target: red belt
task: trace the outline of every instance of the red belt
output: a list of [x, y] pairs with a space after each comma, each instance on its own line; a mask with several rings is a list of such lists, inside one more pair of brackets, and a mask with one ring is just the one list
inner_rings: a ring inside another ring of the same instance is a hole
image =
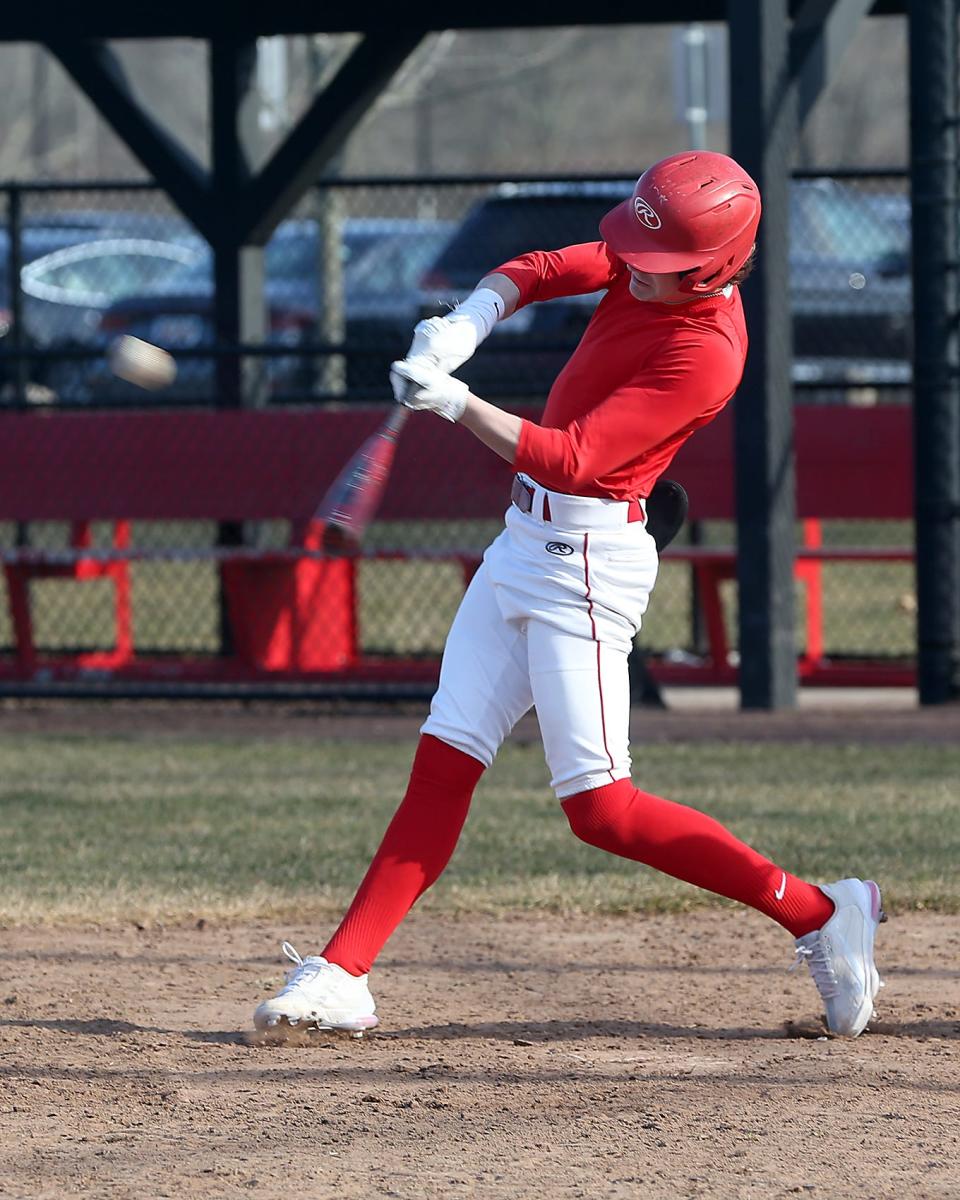
[[[532, 512], [535, 489], [516, 476], [514, 476], [511, 488], [511, 502], [525, 513]], [[627, 523], [644, 522], [645, 516], [641, 502], [637, 499], [628, 500]], [[549, 494], [545, 493], [543, 503], [543, 520], [547, 522], [551, 521], [551, 516], [549, 504]]]

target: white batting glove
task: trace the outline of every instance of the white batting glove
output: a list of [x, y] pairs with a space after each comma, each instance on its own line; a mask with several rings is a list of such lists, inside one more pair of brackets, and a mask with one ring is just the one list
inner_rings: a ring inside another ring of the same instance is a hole
[[456, 422], [463, 415], [469, 390], [466, 383], [452, 377], [424, 359], [416, 360], [408, 359], [394, 362], [391, 367], [390, 378], [396, 402], [414, 410], [432, 411], [449, 421]]
[[429, 361], [444, 372], [453, 372], [472, 356], [481, 342], [487, 337], [504, 312], [504, 302], [498, 293], [488, 288], [478, 288], [461, 304], [450, 313], [421, 320], [415, 327], [413, 340], [405, 358]]
[[469, 321], [452, 322], [449, 317], [434, 316], [420, 321], [414, 328], [414, 336], [405, 359], [427, 362], [447, 373], [454, 371], [471, 357], [478, 347], [477, 333]]

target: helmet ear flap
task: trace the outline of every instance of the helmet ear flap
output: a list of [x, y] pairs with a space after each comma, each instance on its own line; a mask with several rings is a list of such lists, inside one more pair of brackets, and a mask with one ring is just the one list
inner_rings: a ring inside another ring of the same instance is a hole
[[[753, 244], [745, 260], [741, 260], [741, 255], [735, 251], [730, 253], [719, 267], [709, 264], [713, 268], [707, 276], [694, 278], [681, 285], [681, 290], [696, 292], [715, 291], [732, 283], [738, 285], [746, 279], [753, 269], [756, 255], [756, 244]], [[696, 269], [687, 274], [696, 276]]]
[[690, 293], [699, 293], [717, 290], [718, 285], [716, 281], [723, 277], [732, 259], [717, 269], [712, 262], [704, 265], [707, 269], [712, 268], [707, 276], [700, 273], [706, 268], [702, 267], [694, 268], [686, 272], [681, 273], [682, 278], [679, 287], [680, 291]]
[[699, 279], [694, 286], [694, 290], [702, 290], [706, 291], [713, 290], [726, 285], [730, 277], [734, 274], [733, 265], [736, 260], [736, 255], [730, 255], [723, 263], [708, 276]]

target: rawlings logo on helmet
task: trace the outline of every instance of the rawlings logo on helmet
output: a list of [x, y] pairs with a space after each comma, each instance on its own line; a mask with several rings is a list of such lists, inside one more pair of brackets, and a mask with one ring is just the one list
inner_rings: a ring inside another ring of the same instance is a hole
[[658, 214], [646, 200], [638, 196], [634, 200], [634, 209], [637, 219], [647, 228], [653, 230], [661, 228], [661, 220]]

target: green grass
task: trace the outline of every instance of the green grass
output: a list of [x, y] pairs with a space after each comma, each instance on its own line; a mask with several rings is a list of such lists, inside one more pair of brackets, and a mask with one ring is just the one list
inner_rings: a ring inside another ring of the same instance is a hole
[[[158, 734], [123, 738], [0, 736], [0, 923], [221, 920], [334, 914], [350, 899], [402, 791], [413, 750], [411, 744], [189, 737]], [[960, 850], [960, 747], [928, 745], [862, 746], [689, 743], [636, 747], [635, 779], [648, 789], [707, 810], [776, 861], [813, 880], [855, 873], [882, 881], [888, 906], [960, 912], [960, 884], [954, 867]], [[583, 845], [573, 838], [550, 791], [540, 746], [508, 745], [482, 783], [452, 866], [424, 903], [443, 910], [663, 911], [713, 902], [708, 895]]]

